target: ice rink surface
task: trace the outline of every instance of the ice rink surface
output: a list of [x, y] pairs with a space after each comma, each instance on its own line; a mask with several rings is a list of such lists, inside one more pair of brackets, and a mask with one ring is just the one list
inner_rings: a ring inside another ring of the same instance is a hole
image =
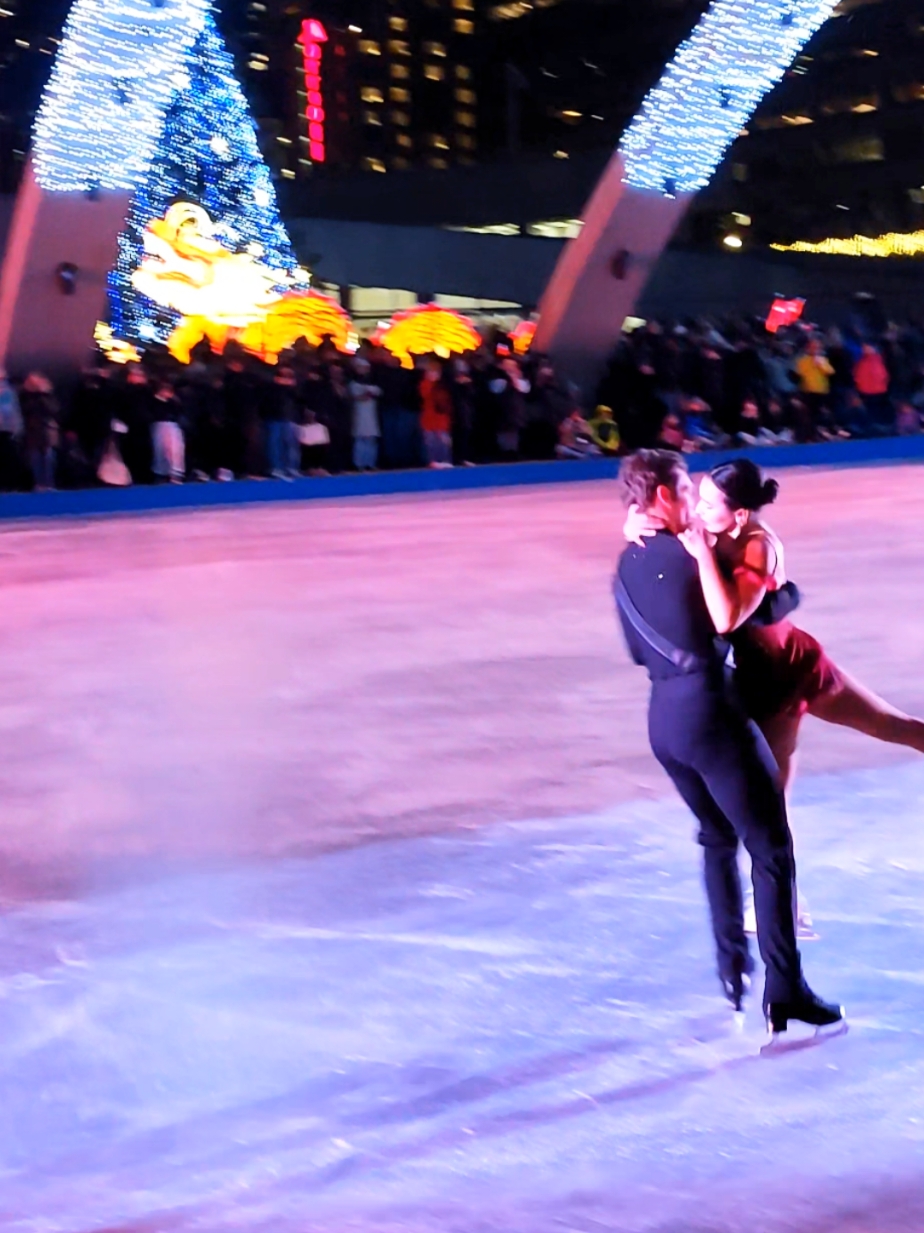
[[[256, 1230], [277, 1233], [917, 1233], [924, 1224], [924, 759], [809, 720], [794, 811], [800, 879], [822, 939], [803, 948], [808, 977], [821, 994], [847, 1003], [850, 1034], [766, 1055], [758, 1006], [736, 1034], [718, 992], [691, 822], [646, 749], [643, 676], [628, 664], [615, 630], [608, 587], [620, 515], [609, 483], [520, 492], [350, 502], [4, 529], [0, 543], [0, 1229], [78, 1233]], [[894, 468], [786, 475], [774, 520], [806, 600], [799, 619], [843, 666], [904, 708], [924, 713], [924, 471]]]

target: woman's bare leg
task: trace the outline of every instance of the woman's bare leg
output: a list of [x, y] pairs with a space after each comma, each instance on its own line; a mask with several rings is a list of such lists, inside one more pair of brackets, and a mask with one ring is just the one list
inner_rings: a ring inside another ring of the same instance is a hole
[[761, 722], [759, 726], [774, 756], [780, 771], [780, 785], [787, 799], [796, 773], [796, 752], [801, 716], [800, 711], [788, 710], [769, 717]]
[[839, 668], [838, 679], [835, 685], [817, 698], [809, 707], [809, 713], [826, 722], [848, 727], [882, 741], [904, 746], [924, 754], [924, 721], [907, 715], [893, 707]]

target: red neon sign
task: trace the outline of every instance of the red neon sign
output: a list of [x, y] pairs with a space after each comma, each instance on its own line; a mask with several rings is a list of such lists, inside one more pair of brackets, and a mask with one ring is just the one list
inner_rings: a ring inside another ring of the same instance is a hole
[[316, 162], [324, 162], [326, 158], [325, 121], [322, 88], [322, 68], [323, 46], [328, 40], [328, 35], [322, 23], [316, 19], [304, 19], [299, 42], [303, 49], [304, 60], [305, 89], [307, 98], [305, 114], [308, 125], [309, 151], [311, 159]]

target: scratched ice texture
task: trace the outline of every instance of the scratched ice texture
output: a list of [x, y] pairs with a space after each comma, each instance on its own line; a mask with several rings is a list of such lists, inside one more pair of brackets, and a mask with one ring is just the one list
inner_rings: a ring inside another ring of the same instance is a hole
[[[793, 813], [801, 882], [821, 937], [803, 949], [810, 982], [848, 1007], [848, 1035], [766, 1054], [757, 998], [739, 1035], [718, 994], [691, 821], [646, 752], [643, 680], [626, 662], [614, 630], [606, 579], [618, 546], [613, 489], [596, 484], [574, 489], [20, 527], [0, 532], [0, 1228], [45, 1233], [273, 1230], [277, 1233], [739, 1233], [894, 1233], [924, 1228], [924, 827], [924, 761], [837, 729], [808, 726]], [[806, 594], [804, 621], [850, 669], [907, 709], [924, 710], [920, 470], [788, 474], [775, 524], [787, 540], [790, 570]]]

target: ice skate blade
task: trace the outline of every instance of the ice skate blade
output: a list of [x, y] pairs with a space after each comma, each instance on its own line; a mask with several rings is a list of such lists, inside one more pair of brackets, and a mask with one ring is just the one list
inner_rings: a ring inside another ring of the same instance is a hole
[[[772, 1057], [813, 1048], [825, 1043], [830, 1040], [848, 1034], [849, 1025], [845, 1016], [833, 1024], [812, 1028], [810, 1035], [804, 1036], [790, 1037], [788, 1032], [770, 1033], [770, 1039], [760, 1048], [760, 1055], [764, 1057]], [[811, 1025], [799, 1025], [811, 1029]]]
[[744, 1010], [735, 1010], [733, 1013], [733, 1029], [736, 1034], [743, 1034], [745, 1029], [746, 1015]]

